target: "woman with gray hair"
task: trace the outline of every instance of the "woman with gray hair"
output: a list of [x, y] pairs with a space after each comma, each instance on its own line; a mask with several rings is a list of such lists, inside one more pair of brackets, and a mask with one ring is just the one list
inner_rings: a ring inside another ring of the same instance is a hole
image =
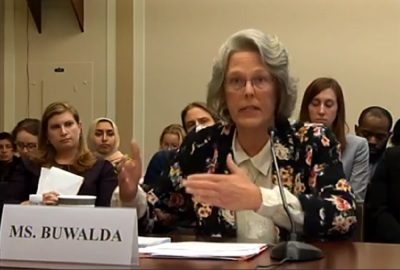
[[[156, 223], [173, 226], [183, 219], [190, 220], [196, 223], [196, 233], [205, 236], [215, 236], [238, 237], [242, 239], [252, 239], [272, 244], [276, 243], [291, 226], [283, 207], [277, 181], [279, 173], [282, 179], [286, 196], [297, 229], [309, 237], [329, 239], [338, 239], [350, 237], [355, 228], [356, 223], [355, 210], [355, 198], [350, 186], [345, 178], [341, 162], [339, 145], [332, 132], [321, 125], [307, 124], [297, 122], [290, 124], [288, 120], [294, 108], [296, 97], [296, 89], [295, 84], [289, 75], [287, 51], [274, 35], [265, 35], [259, 30], [247, 29], [233, 34], [222, 46], [214, 64], [211, 81], [208, 85], [208, 105], [217, 112], [226, 124], [217, 124], [187, 135], [169, 172], [169, 183], [152, 187], [147, 194], [150, 218]], [[272, 146], [276, 153], [279, 171], [273, 166]], [[129, 175], [128, 168], [125, 175]]]

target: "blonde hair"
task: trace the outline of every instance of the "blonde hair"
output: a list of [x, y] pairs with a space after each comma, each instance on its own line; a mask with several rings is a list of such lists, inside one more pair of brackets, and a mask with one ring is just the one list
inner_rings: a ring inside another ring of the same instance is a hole
[[297, 89], [295, 80], [289, 76], [289, 64], [288, 53], [286, 49], [276, 36], [272, 35], [267, 35], [260, 31], [255, 29], [247, 29], [238, 32], [229, 37], [221, 47], [218, 55], [213, 66], [212, 77], [208, 84], [207, 101], [208, 107], [217, 112], [222, 121], [232, 122], [232, 120], [226, 104], [224, 84], [226, 72], [230, 57], [236, 52], [243, 51], [251, 51], [259, 53], [262, 59], [276, 82], [278, 99], [275, 115], [276, 121], [286, 120], [291, 116], [295, 106], [297, 95]]
[[163, 139], [166, 134], [173, 134], [178, 136], [178, 137], [181, 144], [184, 138], [185, 138], [186, 134], [185, 130], [182, 125], [178, 124], [172, 124], [164, 128], [159, 139], [159, 144], [161, 149], [161, 146]]
[[[42, 166], [49, 167], [57, 165], [55, 159], [57, 152], [53, 145], [49, 144], [48, 133], [48, 122], [53, 116], [61, 114], [66, 112], [70, 112], [73, 116], [74, 120], [79, 124], [80, 122], [80, 118], [78, 113], [76, 109], [71, 105], [67, 103], [59, 102], [54, 102], [47, 106], [42, 116], [40, 129], [39, 134], [39, 144], [38, 148], [37, 155], [33, 160]], [[75, 163], [70, 167], [77, 172], [81, 172], [85, 171], [89, 169], [94, 165], [96, 161], [96, 157], [90, 152], [84, 140], [83, 136], [82, 129], [79, 138], [78, 155]]]

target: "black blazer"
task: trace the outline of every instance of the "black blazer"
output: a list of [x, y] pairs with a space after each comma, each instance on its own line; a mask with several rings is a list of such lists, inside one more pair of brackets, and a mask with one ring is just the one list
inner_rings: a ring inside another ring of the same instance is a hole
[[[97, 197], [95, 204], [97, 206], [110, 206], [112, 194], [117, 185], [117, 176], [112, 165], [109, 161], [102, 159], [98, 159], [91, 169], [90, 169], [82, 173], [71, 172], [83, 176], [84, 180], [78, 193], [78, 195], [92, 195]], [[22, 161], [16, 168], [7, 188], [6, 203], [20, 203], [29, 199], [29, 194], [36, 194], [39, 180], [41, 167], [38, 165], [26, 159], [22, 159]], [[69, 171], [69, 166], [60, 166], [61, 169]]]
[[147, 169], [144, 178], [143, 184], [151, 186], [158, 182], [156, 181], [161, 177], [162, 173], [168, 171], [177, 153], [177, 150], [162, 150], [157, 152], [156, 152], [151, 159], [147, 167]]
[[396, 147], [392, 148], [388, 148], [382, 157], [378, 164], [369, 186], [365, 202], [366, 212], [366, 240], [368, 241], [390, 243], [400, 243], [400, 147]]

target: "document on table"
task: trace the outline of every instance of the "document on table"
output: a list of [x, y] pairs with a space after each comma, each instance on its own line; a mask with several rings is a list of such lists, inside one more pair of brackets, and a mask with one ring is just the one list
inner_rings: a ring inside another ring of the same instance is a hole
[[142, 257], [163, 258], [169, 257], [170, 258], [177, 258], [210, 259], [235, 260], [245, 260], [255, 256], [267, 249], [267, 244], [242, 243], [198, 242], [172, 242], [143, 248], [139, 248], [139, 252]]
[[171, 238], [169, 237], [147, 237], [139, 236], [138, 238], [138, 242], [139, 248], [143, 248], [151, 246], [153, 246], [171, 242]]

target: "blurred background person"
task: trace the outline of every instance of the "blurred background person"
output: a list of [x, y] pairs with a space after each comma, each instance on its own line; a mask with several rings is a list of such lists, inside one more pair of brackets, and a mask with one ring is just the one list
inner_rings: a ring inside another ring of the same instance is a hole
[[[20, 203], [28, 200], [30, 194], [36, 194], [40, 175], [41, 167], [50, 168], [54, 166], [83, 177], [84, 180], [78, 192], [78, 195], [91, 195], [96, 196], [95, 206], [109, 206], [112, 194], [117, 185], [117, 175], [115, 174], [113, 165], [108, 161], [102, 158], [98, 158], [89, 151], [82, 134], [82, 124], [77, 110], [68, 103], [55, 102], [47, 106], [44, 111], [41, 122], [41, 129], [39, 135], [39, 147], [36, 155], [30, 159], [22, 158], [15, 171], [9, 183], [7, 191], [7, 201], [15, 203]], [[59, 194], [55, 191], [51, 191], [43, 194], [43, 203], [50, 205], [58, 204], [58, 198]]]
[[173, 150], [178, 149], [183, 141], [185, 136], [186, 136], [186, 133], [184, 129], [181, 125], [177, 124], [171, 124], [164, 128], [160, 136], [159, 143], [159, 149], [160, 151], [165, 150]]
[[17, 154], [21, 157], [26, 157], [34, 155], [38, 147], [38, 138], [39, 134], [40, 126], [41, 125], [40, 120], [32, 118], [26, 118], [17, 123], [12, 132], [13, 140], [16, 146]]
[[370, 179], [373, 175], [376, 167], [386, 148], [390, 134], [393, 123], [393, 119], [389, 111], [381, 107], [377, 106], [372, 106], [363, 110], [360, 115], [358, 121], [358, 125], [355, 125], [355, 129], [356, 135], [364, 138], [368, 141], [369, 151], [369, 169]]
[[306, 89], [302, 100], [299, 119], [305, 122], [318, 123], [323, 124], [332, 130], [340, 144], [341, 158], [346, 178], [351, 185], [358, 200], [364, 200], [369, 180], [369, 152], [368, 143], [365, 138], [353, 135], [348, 132], [348, 128], [346, 123], [345, 104], [343, 92], [341, 86], [334, 78], [322, 77], [314, 80]]

